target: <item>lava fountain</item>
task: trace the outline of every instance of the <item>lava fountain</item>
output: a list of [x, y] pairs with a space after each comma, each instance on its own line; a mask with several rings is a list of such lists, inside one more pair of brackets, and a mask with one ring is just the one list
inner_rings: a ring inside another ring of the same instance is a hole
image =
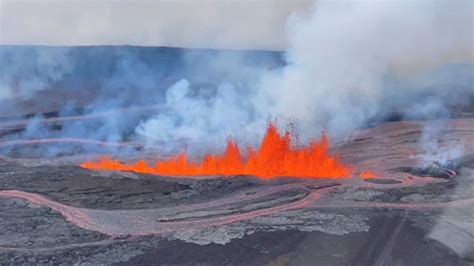
[[267, 179], [280, 176], [310, 178], [343, 178], [351, 175], [352, 171], [351, 167], [342, 163], [337, 156], [331, 156], [328, 150], [329, 146], [327, 135], [323, 132], [320, 139], [310, 141], [308, 145], [297, 146], [292, 143], [293, 137], [289, 129], [283, 134], [279, 133], [275, 123], [269, 123], [266, 132], [260, 145], [257, 149], [247, 148], [246, 158], [244, 158], [238, 145], [232, 139], [228, 139], [226, 148], [223, 154], [217, 155], [206, 154], [200, 161], [196, 162], [189, 161], [186, 153], [182, 152], [165, 160], [158, 160], [153, 166], [142, 160], [129, 164], [114, 160], [107, 156], [103, 156], [99, 160], [83, 162], [80, 166], [87, 169], [102, 170], [131, 171], [141, 173], [160, 175], [183, 176], [210, 175], [252, 175]]

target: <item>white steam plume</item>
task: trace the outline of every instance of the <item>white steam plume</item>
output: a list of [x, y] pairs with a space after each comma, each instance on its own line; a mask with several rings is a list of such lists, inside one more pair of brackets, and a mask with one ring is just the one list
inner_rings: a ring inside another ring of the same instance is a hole
[[[217, 93], [206, 103], [190, 94], [182, 98], [187, 104], [170, 104], [176, 112], [171, 115], [161, 114], [156, 118], [143, 122], [135, 132], [154, 141], [168, 142], [178, 136], [198, 141], [225, 137], [228, 133], [239, 134], [241, 125], [249, 125], [246, 134], [252, 128], [257, 129], [252, 136], [260, 136], [268, 119], [296, 120], [303, 140], [318, 134], [323, 127], [332, 135], [342, 136], [366, 124], [371, 120], [393, 110], [408, 118], [433, 118], [449, 116], [449, 106], [465, 103], [469, 96], [474, 96], [473, 75], [473, 1], [325, 1], [316, 1], [311, 13], [293, 17], [289, 22], [290, 47], [287, 53], [287, 65], [282, 69], [258, 72], [261, 77], [246, 83], [250, 88], [233, 91], [234, 99], [229, 103], [228, 95]], [[217, 102], [226, 102], [225, 109], [215, 108]], [[239, 123], [224, 116], [241, 118]], [[190, 107], [192, 115], [184, 112]], [[239, 67], [232, 70], [240, 73]]]
[[[443, 65], [459, 63], [472, 63], [474, 59], [473, 18], [473, 1], [381, 1], [317, 1], [311, 15], [307, 17], [295, 17], [290, 22], [290, 48], [288, 52], [288, 65], [280, 72], [270, 74], [263, 78], [263, 84], [256, 105], [262, 113], [270, 113], [279, 117], [296, 118], [300, 120], [304, 127], [311, 128], [322, 126], [334, 134], [345, 133], [362, 125], [372, 116], [386, 107], [399, 107], [404, 108], [403, 104], [412, 103], [422, 93], [432, 94], [434, 102], [447, 93], [458, 95], [474, 94], [472, 74], [468, 81], [442, 80], [437, 84], [423, 84], [415, 85], [413, 75], [418, 72], [432, 70]], [[389, 79], [410, 79], [410, 84], [401, 84], [394, 86]], [[450, 83], [463, 82], [462, 86], [450, 87]], [[434, 75], [428, 75], [433, 80], [440, 80]], [[258, 104], [266, 101], [268, 105]], [[425, 106], [432, 105], [430, 100]]]

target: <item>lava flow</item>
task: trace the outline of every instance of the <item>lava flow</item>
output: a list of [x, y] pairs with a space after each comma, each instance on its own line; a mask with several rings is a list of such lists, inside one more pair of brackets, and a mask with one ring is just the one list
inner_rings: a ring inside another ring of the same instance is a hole
[[187, 155], [183, 152], [166, 160], [158, 161], [152, 167], [143, 160], [130, 164], [123, 163], [106, 156], [102, 157], [97, 161], [86, 161], [80, 165], [84, 168], [98, 170], [108, 170], [129, 171], [159, 175], [185, 176], [202, 175], [237, 175], [241, 174], [252, 175], [264, 178], [268, 178], [280, 176], [314, 178], [341, 178], [351, 176], [352, 168], [344, 164], [336, 157], [329, 154], [328, 149], [328, 137], [323, 133], [320, 140], [312, 140], [308, 146], [297, 147], [292, 144], [292, 134], [287, 130], [284, 135], [279, 133], [274, 123], [269, 123], [266, 133], [260, 146], [257, 150], [248, 148], [246, 159], [244, 159], [239, 147], [233, 140], [229, 139], [224, 153], [220, 155], [205, 155], [200, 162], [192, 162], [187, 160]]

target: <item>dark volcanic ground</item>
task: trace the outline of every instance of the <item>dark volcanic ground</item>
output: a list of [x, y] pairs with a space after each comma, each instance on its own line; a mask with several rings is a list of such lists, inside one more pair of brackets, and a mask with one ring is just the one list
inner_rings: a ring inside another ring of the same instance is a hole
[[[278, 52], [253, 52], [198, 50], [192, 52], [170, 48], [102, 47], [53, 48], [49, 47], [15, 47], [1, 46], [0, 63], [11, 71], [7, 85], [22, 89], [18, 80], [36, 81], [47, 80], [45, 87], [18, 103], [9, 99], [0, 101], [0, 265], [137, 265], [142, 264], [189, 265], [474, 265], [474, 100], [466, 100], [466, 106], [450, 110], [453, 118], [439, 121], [400, 121], [403, 117], [397, 112], [388, 112], [374, 118], [374, 127], [355, 133], [348, 139], [334, 144], [332, 150], [357, 171], [347, 179], [307, 179], [283, 178], [263, 180], [250, 176], [177, 178], [118, 172], [96, 172], [77, 167], [81, 162], [102, 153], [114, 154], [120, 148], [120, 159], [126, 161], [154, 158], [155, 154], [143, 149], [143, 143], [136, 143], [129, 137], [136, 125], [124, 125], [121, 147], [102, 143], [89, 135], [115, 119], [128, 118], [136, 123], [163, 110], [161, 99], [167, 88], [182, 78], [188, 78], [195, 87], [203, 88], [203, 100], [222, 82], [227, 81], [246, 87], [239, 82], [257, 69], [275, 69], [284, 65], [283, 54]], [[72, 66], [40, 65], [37, 59], [50, 54], [62, 55], [74, 62]], [[433, 138], [435, 150], [424, 150], [421, 141], [433, 122], [443, 129]], [[248, 70], [236, 75], [234, 69], [221, 68], [224, 64], [208, 65], [213, 59], [223, 55]], [[378, 177], [364, 180], [359, 175], [364, 170], [372, 170]], [[115, 103], [118, 90], [127, 101]], [[19, 67], [11, 62], [30, 62]], [[26, 56], [29, 60], [15, 60], [20, 56]], [[57, 67], [68, 70], [56, 74]], [[452, 151], [456, 151], [454, 158], [449, 158]], [[461, 71], [469, 74], [470, 67]], [[72, 99], [72, 106], [65, 103]]]
[[[474, 239], [473, 224], [474, 159], [467, 155], [455, 165], [458, 175], [444, 179], [418, 176], [401, 171], [412, 168], [403, 160], [372, 167], [381, 173], [383, 166], [392, 169], [378, 179], [365, 181], [357, 177], [345, 180], [327, 180], [281, 179], [266, 181], [246, 176], [198, 178], [180, 178], [152, 176], [130, 173], [96, 172], [83, 169], [60, 160], [41, 161], [4, 158], [0, 161], [0, 185], [2, 192], [15, 190], [41, 195], [47, 199], [67, 205], [66, 210], [49, 205], [43, 201], [27, 200], [21, 196], [0, 196], [0, 259], [5, 264], [75, 264], [84, 265], [97, 264], [240, 265], [471, 265], [474, 261]], [[371, 139], [352, 142], [337, 148], [345, 152], [346, 159], [364, 166], [381, 155], [364, 157], [362, 152], [354, 152], [372, 145], [379, 146], [380, 136], [372, 135]], [[168, 224], [177, 224], [172, 231], [160, 231]], [[407, 166], [396, 171], [393, 166], [401, 163]], [[84, 215], [70, 215], [68, 207]], [[411, 134], [395, 133], [404, 138]], [[360, 155], [355, 160], [351, 151]], [[372, 130], [373, 134], [387, 126]], [[234, 217], [232, 223], [224, 217]], [[270, 213], [259, 213], [263, 211], [278, 210]], [[223, 216], [225, 223], [217, 224]], [[414, 129], [408, 124], [408, 132]], [[469, 153], [471, 146], [466, 146]]]
[[[30, 144], [20, 141], [8, 146], [22, 152], [11, 152], [0, 158], [0, 259], [3, 264], [94, 265], [99, 264], [230, 265], [472, 265], [474, 261], [474, 118], [461, 118], [441, 121], [403, 121], [386, 123], [353, 134], [350, 139], [333, 145], [332, 152], [339, 154], [342, 160], [356, 169], [354, 176], [347, 179], [309, 179], [282, 178], [263, 180], [251, 176], [178, 178], [119, 172], [95, 172], [78, 167], [79, 163], [94, 156], [90, 154], [65, 155], [41, 158], [42, 151], [50, 145], [66, 145], [53, 142]], [[437, 136], [435, 157], [448, 162], [423, 166], [427, 152], [420, 144], [424, 129], [433, 123], [443, 125], [444, 130]], [[126, 161], [154, 157], [148, 151], [139, 149], [132, 153], [125, 153], [119, 158]], [[378, 177], [364, 180], [360, 176], [360, 171], [372, 170]], [[454, 158], [448, 158], [449, 151], [463, 151]], [[71, 141], [76, 146], [93, 145]]]

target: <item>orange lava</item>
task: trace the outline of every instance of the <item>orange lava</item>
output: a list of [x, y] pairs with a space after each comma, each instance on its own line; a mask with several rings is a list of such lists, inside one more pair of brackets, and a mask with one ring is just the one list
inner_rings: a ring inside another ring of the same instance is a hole
[[259, 148], [255, 149], [248, 148], [245, 160], [240, 149], [234, 141], [229, 139], [224, 153], [219, 155], [205, 155], [200, 162], [190, 162], [184, 152], [167, 160], [157, 161], [154, 165], [150, 165], [143, 160], [130, 164], [123, 163], [105, 156], [96, 161], [86, 161], [80, 165], [84, 168], [98, 170], [108, 170], [129, 171], [159, 175], [183, 176], [204, 175], [237, 175], [241, 174], [254, 175], [263, 178], [268, 178], [281, 176], [311, 178], [342, 178], [350, 176], [352, 172], [351, 167], [342, 164], [338, 158], [329, 154], [328, 149], [328, 137], [323, 133], [320, 140], [311, 141], [309, 145], [298, 147], [291, 144], [292, 138], [290, 131], [280, 134], [274, 123], [269, 123], [266, 133]]
[[374, 173], [370, 171], [365, 171], [361, 173], [360, 176], [361, 178], [366, 179], [374, 178], [376, 177], [375, 173]]

